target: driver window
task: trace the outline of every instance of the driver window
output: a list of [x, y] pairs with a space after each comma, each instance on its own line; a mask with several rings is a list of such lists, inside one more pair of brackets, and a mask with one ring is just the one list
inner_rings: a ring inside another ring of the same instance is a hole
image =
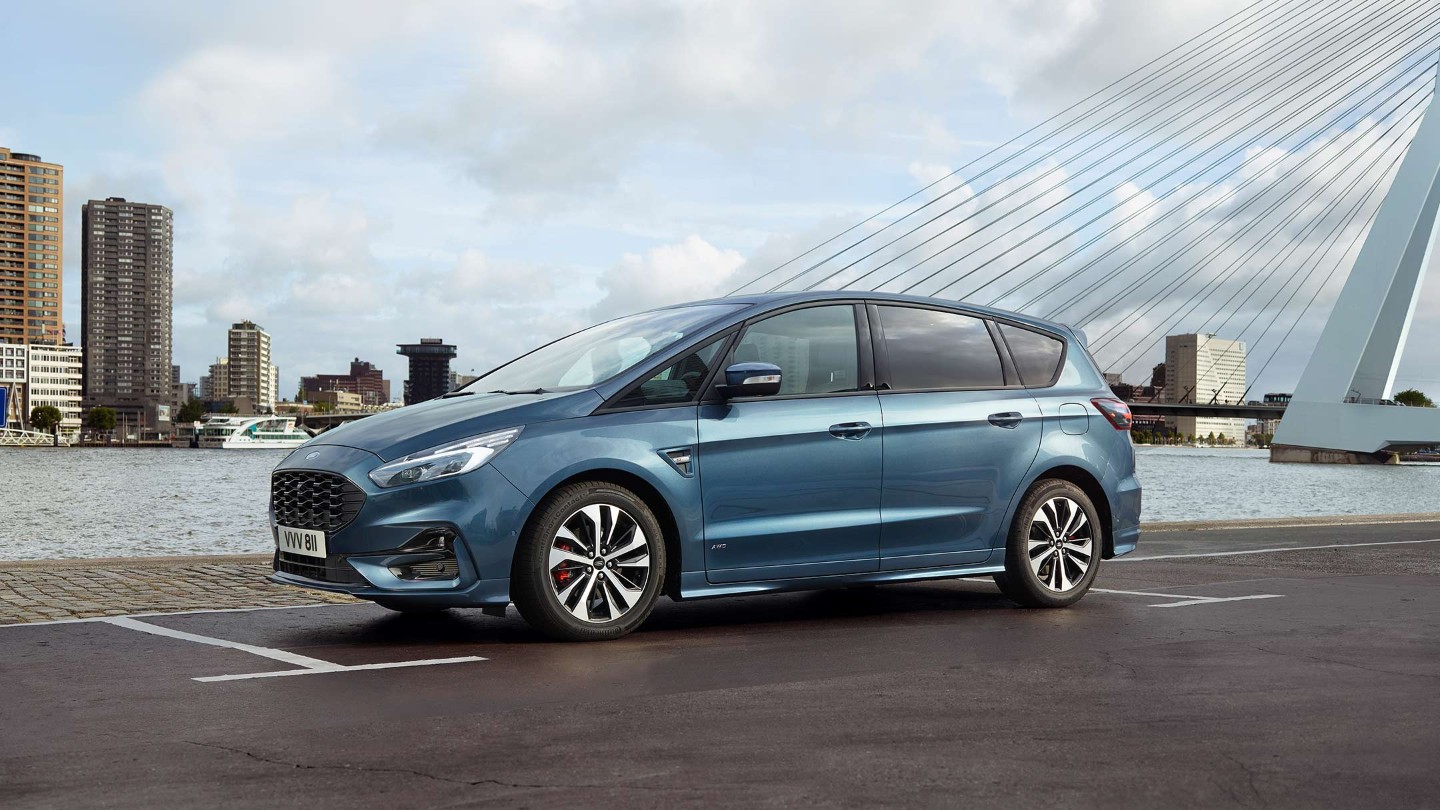
[[857, 337], [854, 307], [849, 304], [812, 307], [783, 313], [759, 322], [748, 328], [734, 351], [733, 362], [763, 362], [780, 366], [782, 373], [781, 395], [836, 393], [858, 390], [858, 362]]

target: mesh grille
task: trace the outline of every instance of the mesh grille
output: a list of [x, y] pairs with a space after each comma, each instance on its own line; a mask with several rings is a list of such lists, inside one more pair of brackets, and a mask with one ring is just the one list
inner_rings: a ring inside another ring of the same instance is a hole
[[337, 555], [332, 555], [324, 560], [317, 558], [283, 552], [277, 552], [274, 562], [274, 570], [281, 572], [321, 581], [351, 584], [369, 584], [360, 574], [344, 562], [343, 558]]
[[272, 476], [271, 501], [277, 523], [286, 527], [334, 532], [351, 522], [357, 515], [365, 500], [364, 492], [342, 476], [321, 472], [287, 470], [275, 472]]

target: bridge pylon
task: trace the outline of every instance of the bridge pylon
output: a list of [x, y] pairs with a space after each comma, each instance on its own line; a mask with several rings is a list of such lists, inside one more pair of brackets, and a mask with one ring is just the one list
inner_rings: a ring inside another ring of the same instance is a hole
[[1397, 452], [1440, 444], [1440, 410], [1380, 404], [1391, 396], [1396, 372], [1437, 236], [1437, 214], [1440, 210], [1440, 115], [1433, 98], [1389, 189], [1276, 432], [1271, 453], [1271, 461], [1335, 463], [1382, 463], [1395, 461]]

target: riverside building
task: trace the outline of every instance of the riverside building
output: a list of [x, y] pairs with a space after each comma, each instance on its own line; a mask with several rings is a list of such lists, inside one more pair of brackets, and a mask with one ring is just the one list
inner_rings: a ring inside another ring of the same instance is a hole
[[82, 335], [85, 353], [83, 383], [85, 407], [107, 406], [116, 410], [118, 423], [140, 426], [144, 431], [166, 431], [171, 398], [173, 277], [172, 254], [173, 227], [171, 210], [163, 206], [112, 198], [88, 201], [82, 208]]
[[33, 343], [28, 346], [29, 367], [26, 388], [26, 417], [36, 407], [51, 405], [60, 411], [62, 419], [59, 429], [62, 435], [72, 440], [78, 437], [82, 426], [82, 396], [83, 354], [81, 348], [70, 344], [53, 345]]
[[349, 374], [321, 374], [302, 377], [300, 386], [307, 400], [313, 402], [317, 401], [311, 393], [339, 391], [358, 395], [363, 406], [378, 406], [388, 404], [391, 398], [391, 383], [384, 378], [383, 371], [367, 361], [361, 361], [358, 357], [351, 360]]
[[278, 369], [271, 361], [271, 336], [254, 322], [246, 320], [232, 325], [228, 333], [228, 362], [219, 373], [214, 365], [211, 369], [212, 379], [219, 374], [225, 375], [226, 398], [249, 397], [259, 413], [273, 413], [277, 401]]
[[[1246, 388], [1246, 347], [1244, 342], [1219, 338], [1212, 334], [1167, 335], [1164, 380], [1164, 402], [1202, 404], [1240, 404]], [[1167, 426], [1182, 436], [1208, 437], [1210, 433], [1244, 441], [1245, 419], [1187, 416], [1167, 417]]]
[[63, 166], [46, 162], [38, 156], [0, 147], [0, 342], [27, 344], [33, 342], [59, 344], [63, 339], [62, 295], [63, 229]]

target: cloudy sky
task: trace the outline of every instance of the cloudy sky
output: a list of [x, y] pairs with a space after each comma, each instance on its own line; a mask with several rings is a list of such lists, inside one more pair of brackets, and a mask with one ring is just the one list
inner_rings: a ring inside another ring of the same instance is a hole
[[[398, 382], [406, 375], [393, 344], [432, 335], [460, 345], [457, 370], [483, 370], [527, 348], [602, 318], [666, 303], [723, 294], [943, 175], [1246, 6], [1242, 0], [908, 0], [904, 2], [384, 2], [80, 2], [57, 0], [7, 10], [12, 62], [34, 66], [33, 79], [8, 84], [10, 118], [0, 119], [0, 144], [65, 164], [67, 177], [66, 320], [72, 338], [79, 335], [79, 209], [83, 200], [118, 195], [175, 210], [175, 360], [191, 382], [222, 352], [227, 324], [249, 318], [271, 331], [287, 396], [302, 374], [343, 371], [353, 355], [377, 362]], [[1304, 325], [1260, 385], [1284, 391], [1293, 384], [1314, 337]], [[1339, 151], [1379, 132], [1363, 126], [1307, 148]], [[1416, 352], [1401, 376], [1424, 388], [1435, 357]], [[1158, 192], [1116, 187], [1109, 199], [1133, 210]], [[1440, 329], [1440, 300], [1427, 295], [1415, 330]], [[1223, 190], [1280, 165], [1261, 161], [1215, 184]], [[1062, 156], [1037, 168], [1065, 179], [1078, 156]], [[1264, 318], [1266, 292], [1240, 293]], [[1114, 311], [1086, 329], [1113, 327], [1124, 313]], [[1166, 206], [1161, 204], [1124, 227], [1138, 228]], [[1128, 377], [1160, 356], [1157, 348], [1144, 356]]]

